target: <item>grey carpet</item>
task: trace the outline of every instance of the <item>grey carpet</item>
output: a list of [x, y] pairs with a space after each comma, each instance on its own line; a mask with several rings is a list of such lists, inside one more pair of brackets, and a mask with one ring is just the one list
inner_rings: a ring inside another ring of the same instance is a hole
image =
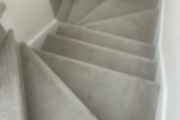
[[56, 16], [59, 10], [63, 0], [50, 0], [51, 5], [53, 10], [54, 15]]
[[76, 24], [83, 18], [98, 6], [105, 0], [75, 0], [74, 4], [71, 11], [68, 21], [69, 24]]
[[[50, 0], [55, 15], [57, 13], [57, 19], [61, 22], [58, 30], [57, 35], [48, 35], [41, 50], [33, 52], [25, 43], [20, 43], [20, 48], [14, 40], [12, 30], [8, 35], [1, 25], [0, 27], [0, 115], [0, 119], [5, 120], [98, 120], [154, 120], [155, 116], [160, 86], [154, 82], [157, 66], [157, 62], [153, 60], [155, 49], [152, 44], [153, 42], [158, 14], [157, 4], [157, 0], [71, 0]], [[0, 2], [0, 17], [5, 9], [4, 4]], [[71, 26], [64, 23], [75, 24], [81, 26]]]
[[85, 42], [98, 45], [101, 46], [124, 52], [133, 54], [148, 58], [153, 59], [154, 57], [155, 51], [155, 47], [151, 45], [141, 42], [134, 40], [121, 37], [120, 37], [105, 33], [92, 30], [87, 29], [82, 27], [74, 26], [66, 24], [61, 23], [59, 29], [58, 28], [57, 34], [63, 36], [71, 38]]
[[148, 59], [140, 57], [125, 53], [106, 48], [83, 42], [64, 37], [52, 35], [48, 35], [48, 36], [44, 43], [42, 47], [42, 50], [50, 52], [72, 58], [78, 60], [93, 64], [100, 66], [117, 71], [132, 75], [146, 79], [150, 80], [154, 80], [155, 78], [157, 65], [155, 61]]
[[4, 41], [7, 35], [7, 33], [1, 24], [0, 25], [0, 48], [3, 41]]
[[66, 23], [68, 19], [71, 12], [71, 10], [75, 0], [63, 0], [61, 4], [58, 12], [56, 18], [57, 16], [57, 19], [61, 22], [65, 22]]
[[98, 7], [92, 12], [79, 22], [79, 25], [82, 25], [99, 21], [104, 20], [111, 18], [118, 17], [125, 15], [130, 14], [137, 12], [144, 11], [150, 9], [156, 8], [158, 0], [106, 0], [105, 2]]
[[45, 62], [57, 75], [63, 79], [66, 84], [84, 103], [97, 117], [100, 120], [154, 120], [159, 90], [159, 85], [142, 79], [127, 75], [109, 70], [99, 67], [92, 65], [87, 64], [71, 59], [39, 51], [36, 52]]
[[[28, 112], [29, 120], [97, 120], [83, 104], [70, 90], [62, 81], [58, 76], [54, 74], [48, 66], [31, 50], [23, 43], [21, 45], [21, 52], [23, 71], [23, 76], [25, 85], [26, 97], [28, 108]], [[16, 120], [20, 120], [18, 119], [13, 119]]]
[[20, 59], [19, 52], [19, 48], [14, 40], [13, 33], [14, 32], [10, 31], [9, 30], [8, 35], [4, 41], [3, 42], [0, 49], [0, 119], [3, 120], [27, 120], [26, 105], [25, 100], [24, 89], [24, 85], [22, 80], [22, 76]]
[[158, 15], [158, 9], [153, 9], [151, 10], [129, 15], [123, 17], [119, 17], [112, 19], [107, 20], [100, 22], [94, 23], [87, 25], [83, 26], [90, 29], [91, 29], [100, 31], [115, 35], [124, 37], [141, 41], [141, 42], [152, 43], [153, 43], [156, 26]]
[[5, 10], [6, 6], [3, 2], [0, 1], [0, 19]]

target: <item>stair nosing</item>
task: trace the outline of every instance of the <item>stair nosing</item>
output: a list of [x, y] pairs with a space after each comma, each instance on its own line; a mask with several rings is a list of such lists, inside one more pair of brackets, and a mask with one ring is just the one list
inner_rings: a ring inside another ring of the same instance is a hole
[[105, 51], [109, 51], [116, 52], [118, 54], [124, 54], [122, 55], [126, 54], [131, 57], [135, 57], [135, 58], [147, 61], [155, 63], [158, 63], [156, 61], [148, 58], [143, 57], [133, 54], [128, 53], [121, 51], [116, 50], [109, 48], [101, 46], [94, 44], [89, 43], [75, 39], [63, 36], [54, 34], [50, 34], [47, 36], [52, 36], [58, 38], [64, 38], [69, 40], [67, 41], [75, 42], [82, 45], [87, 45], [87, 46], [100, 49], [104, 49]]
[[117, 74], [121, 74], [122, 75], [131, 77], [136, 78], [137, 78], [137, 81], [141, 81], [146, 82], [149, 84], [159, 85], [158, 86], [160, 85], [154, 81], [146, 79], [131, 75], [126, 73], [120, 72], [114, 70], [99, 66], [89, 63], [75, 59], [60, 55], [53, 53], [47, 51], [34, 49], [35, 53], [39, 52], [44, 54], [53, 55], [56, 57], [54, 58], [61, 59], [65, 59], [72, 62], [77, 64], [80, 65], [85, 65], [89, 67], [96, 68], [107, 71], [112, 72]]

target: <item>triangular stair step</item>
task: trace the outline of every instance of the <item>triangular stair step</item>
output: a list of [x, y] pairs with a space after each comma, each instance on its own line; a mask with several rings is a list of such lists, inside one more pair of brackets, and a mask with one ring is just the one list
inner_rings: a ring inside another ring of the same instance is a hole
[[23, 74], [26, 92], [28, 112], [29, 120], [97, 120], [84, 105], [71, 91], [63, 82], [37, 55], [23, 43], [21, 45], [21, 54], [22, 60]]
[[99, 120], [154, 120], [157, 102], [158, 101], [159, 85], [149, 81], [131, 76], [106, 69], [78, 61], [53, 54], [40, 51], [35, 51], [55, 73], [64, 80], [65, 84], [76, 94], [93, 113]]
[[50, 1], [54, 15], [56, 16], [59, 10], [63, 0], [50, 0]]
[[70, 14], [69, 18], [67, 23], [72, 24], [76, 24], [83, 18], [98, 6], [105, 0], [77, 0], [75, 1]]
[[78, 25], [84, 25], [86, 24], [95, 22], [108, 19], [110, 18], [119, 17], [124, 15], [131, 14], [137, 12], [146, 11], [144, 10], [152, 9], [157, 7], [157, 4], [158, 0], [107, 0], [104, 2], [98, 7], [78, 23]]
[[105, 33], [92, 30], [81, 27], [69, 25], [67, 24], [62, 24], [64, 23], [60, 24], [59, 28], [57, 32], [57, 34], [63, 36], [75, 39], [81, 41], [90, 43], [109, 48], [116, 50], [125, 52], [152, 59], [154, 58], [155, 51], [155, 47], [149, 44], [148, 44], [134, 40], [121, 37], [120, 37], [113, 35]]
[[156, 72], [156, 69], [157, 65], [155, 61], [141, 57], [136, 56], [134, 55], [121, 52], [103, 47], [102, 47], [84, 42], [79, 41], [64, 37], [55, 35], [48, 35], [48, 36], [43, 45], [42, 50], [43, 50], [60, 55], [72, 58], [78, 60], [93, 64], [100, 66], [117, 71], [136, 76], [142, 78], [150, 80], [154, 80]]
[[58, 12], [56, 18], [59, 20], [57, 21], [64, 22], [66, 23], [68, 20], [69, 16], [71, 12], [71, 10], [73, 6], [75, 0], [63, 0], [61, 4]]
[[141, 41], [142, 42], [151, 43], [149, 44], [153, 43], [156, 26], [158, 15], [158, 9], [154, 9], [150, 10], [129, 15], [123, 17], [119, 17], [112, 19], [107, 20], [99, 22], [86, 25], [84, 27], [91, 29], [100, 31], [115, 35], [124, 37]]
[[27, 116], [25, 99], [24, 90], [24, 84], [22, 78], [21, 66], [20, 59], [19, 48], [17, 44], [14, 40], [13, 33], [13, 31], [9, 31], [8, 34], [8, 35], [4, 41], [3, 42], [0, 48], [0, 116], [1, 120], [27, 120]]

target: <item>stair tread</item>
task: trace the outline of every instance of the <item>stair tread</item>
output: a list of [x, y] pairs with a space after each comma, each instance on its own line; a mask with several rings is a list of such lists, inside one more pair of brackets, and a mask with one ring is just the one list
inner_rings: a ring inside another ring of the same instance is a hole
[[72, 8], [75, 0], [63, 0], [60, 7], [56, 17], [58, 20], [58, 21], [65, 22], [66, 23], [68, 19]]
[[158, 15], [158, 9], [153, 9], [151, 10], [145, 11], [134, 14], [129, 15], [112, 19], [107, 20], [99, 22], [86, 25], [84, 27], [91, 29], [100, 31], [115, 35], [124, 37], [137, 40], [151, 44], [153, 43], [156, 26]]
[[77, 24], [80, 25], [84, 25], [86, 24], [95, 22], [111, 18], [117, 17], [142, 11], [155, 8], [157, 7], [157, 4], [158, 0], [106, 0], [106, 1], [102, 3], [102, 4], [89, 14]]
[[53, 35], [49, 34], [43, 45], [42, 50], [50, 52], [68, 57], [82, 61], [100, 66], [117, 71], [122, 72], [139, 77], [151, 80], [153, 81], [155, 77], [156, 69], [157, 65], [155, 61], [149, 59], [118, 51], [99, 46], [87, 43], [60, 36]]
[[61, 56], [41, 51], [35, 51], [42, 59], [57, 75], [63, 79], [65, 83], [80, 99], [93, 113], [98, 119], [103, 120], [131, 120], [129, 119], [138, 120], [153, 120], [155, 115], [156, 108], [159, 90], [159, 85], [149, 81], [128, 75], [110, 70], [89, 64]]
[[3, 42], [0, 48], [0, 105], [1, 103], [0, 112], [0, 118], [3, 120], [25, 120], [27, 117], [25, 106], [25, 99], [23, 85], [21, 69], [20, 66], [21, 66], [20, 63], [19, 48], [17, 44], [14, 40], [13, 33], [13, 31], [9, 31], [7, 36], [5, 40]]
[[[159, 84], [154, 82], [156, 76], [157, 62], [153, 60], [155, 52], [155, 48], [152, 44], [154, 39], [159, 10], [157, 8], [158, 0], [49, 0], [53, 11], [59, 23], [59, 28], [56, 34], [49, 34], [45, 40], [41, 50], [31, 50], [25, 43], [17, 44], [14, 39], [12, 29], [7, 33], [0, 24], [0, 103], [2, 103], [0, 110], [0, 118], [10, 120], [10, 119], [23, 120], [29, 119], [30, 120], [99, 120], [151, 120], [155, 119], [156, 111], [160, 88]], [[6, 7], [6, 5], [0, 1], [0, 18]]]
[[61, 23], [57, 32], [57, 34], [63, 36], [75, 39], [81, 41], [90, 43], [109, 48], [120, 51], [126, 52], [132, 54], [138, 55], [144, 57], [146, 57], [152, 59], [154, 58], [155, 51], [155, 47], [149, 44], [148, 44], [134, 40], [125, 38], [124, 37], [116, 36], [109, 34], [84, 28], [82, 27], [75, 26]]
[[64, 83], [43, 61], [29, 48], [27, 47], [25, 43], [21, 43], [21, 52], [22, 60], [23, 74], [26, 91], [29, 119], [32, 120], [97, 120], [84, 105]]
[[66, 23], [72, 24], [76, 24], [83, 18], [98, 6], [105, 0], [76, 0], [72, 8], [70, 15], [68, 19], [68, 22]]

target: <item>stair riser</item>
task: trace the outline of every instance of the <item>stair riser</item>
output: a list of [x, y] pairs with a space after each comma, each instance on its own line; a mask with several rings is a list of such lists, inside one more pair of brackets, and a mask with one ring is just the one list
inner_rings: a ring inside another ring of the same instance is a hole
[[64, 24], [61, 24], [57, 32], [58, 35], [63, 36], [85, 42], [97, 45], [104, 47], [105, 47], [116, 50], [128, 53], [140, 56], [147, 58], [153, 59], [154, 57], [155, 51], [155, 47], [151, 45], [142, 43], [135, 40], [125, 38], [111, 35], [112, 34], [101, 33], [103, 32], [97, 32], [95, 31], [82, 28], [68, 25]]
[[88, 44], [70, 39], [69, 39], [62, 37], [53, 36], [49, 35], [46, 40], [42, 48], [42, 50], [72, 58], [78, 60], [96, 65], [104, 67], [110, 69], [128, 74], [142, 78], [150, 80], [154, 80], [157, 66], [156, 62], [150, 60], [124, 53], [115, 51], [110, 49], [108, 49], [101, 47]]
[[21, 49], [22, 63], [23, 73], [26, 95], [28, 114], [28, 119], [31, 120], [97, 120], [85, 106], [64, 83], [41, 59], [24, 43], [21, 44]]

